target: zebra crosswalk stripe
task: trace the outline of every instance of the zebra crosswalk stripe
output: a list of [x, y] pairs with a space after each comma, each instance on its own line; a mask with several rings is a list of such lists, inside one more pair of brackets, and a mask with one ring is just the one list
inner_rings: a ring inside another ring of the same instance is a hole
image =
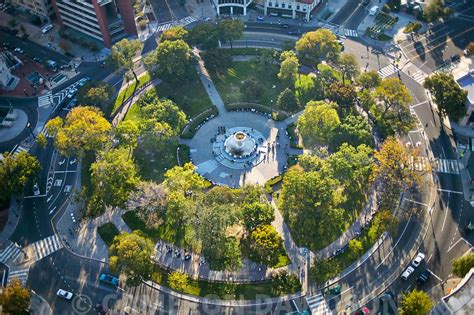
[[311, 310], [311, 314], [316, 314], [321, 315], [332, 314], [326, 301], [320, 292], [317, 295], [306, 297], [306, 301], [310, 310]]
[[12, 261], [16, 259], [19, 255], [21, 252], [21, 248], [20, 248], [13, 243], [10, 243], [0, 254], [0, 262], [5, 263], [11, 260]]
[[344, 34], [347, 36], [354, 37], [358, 37], [358, 32], [356, 30], [350, 29], [344, 29]]
[[418, 70], [412, 77], [417, 83], [422, 84], [423, 84], [425, 79], [427, 76], [422, 70]]
[[437, 172], [455, 174], [459, 174], [459, 168], [458, 164], [456, 160], [442, 159], [438, 159], [437, 162], [437, 166], [436, 170]]
[[35, 250], [37, 258], [37, 260], [40, 260], [45, 257], [53, 253], [62, 248], [62, 244], [59, 239], [57, 235], [53, 235], [51, 236], [41, 240], [34, 243], [33, 242], [33, 246]]
[[26, 148], [20, 145], [16, 147], [12, 154], [14, 155], [12, 156], [15, 156], [19, 154], [19, 153], [25, 151], [29, 151]]
[[41, 107], [46, 107], [51, 105], [53, 99], [53, 95], [51, 91], [48, 92], [48, 93], [39, 97], [38, 98], [38, 106]]
[[397, 72], [399, 69], [392, 64], [389, 64], [389, 65], [379, 70], [378, 69], [378, 74], [379, 74], [381, 78], [385, 78]]
[[8, 275], [8, 282], [15, 278], [19, 279], [23, 285], [25, 285], [27, 281], [29, 272], [29, 267], [28, 269], [14, 270], [10, 271]]

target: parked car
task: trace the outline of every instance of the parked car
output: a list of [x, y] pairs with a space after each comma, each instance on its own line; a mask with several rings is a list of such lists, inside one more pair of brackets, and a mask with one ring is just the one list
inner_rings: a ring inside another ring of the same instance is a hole
[[14, 51], [19, 53], [22, 54], [23, 54], [24, 51], [22, 49], [17, 47], [17, 48], [14, 49]]
[[290, 30], [288, 33], [288, 35], [301, 35], [302, 31], [301, 33], [301, 30], [297, 29], [298, 30]]
[[70, 99], [74, 97], [77, 92], [77, 89], [76, 88], [72, 88], [67, 95], [67, 98], [71, 98]]
[[40, 58], [36, 57], [34, 57], [33, 60], [39, 63], [42, 63], [42, 60]]
[[289, 28], [289, 25], [287, 24], [281, 24], [281, 27], [284, 28]]
[[114, 286], [118, 286], [119, 284], [119, 279], [113, 276], [102, 273], [101, 275], [100, 273], [99, 279], [100, 281]]
[[263, 16], [257, 16], [257, 21], [264, 21], [265, 19], [265, 17]]
[[70, 292], [63, 290], [64, 289], [59, 289], [57, 292], [57, 296], [61, 297], [67, 300], [70, 300], [72, 297], [74, 295]]
[[379, 11], [379, 7], [377, 6], [373, 6], [369, 11], [369, 15], [371, 16], [375, 16], [378, 12]]
[[415, 267], [415, 268], [419, 266], [424, 259], [425, 258], [425, 254], [424, 254], [420, 252], [420, 254], [419, 252], [415, 258], [412, 263], [413, 267]]
[[78, 85], [81, 87], [85, 85], [85, 84], [91, 80], [90, 77], [85, 77], [80, 80], [79, 81]]
[[409, 266], [403, 273], [401, 276], [401, 277], [403, 280], [407, 280], [411, 275], [414, 271], [415, 269], [411, 266]]
[[430, 277], [430, 274], [428, 270], [424, 270], [417, 279], [417, 285], [421, 286], [422, 285], [428, 281]]

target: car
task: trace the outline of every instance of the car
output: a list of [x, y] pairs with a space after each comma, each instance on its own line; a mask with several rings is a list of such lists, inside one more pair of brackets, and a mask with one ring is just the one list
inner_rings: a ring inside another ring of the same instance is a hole
[[77, 92], [77, 89], [76, 88], [72, 88], [67, 95], [67, 98], [71, 98], [70, 99], [74, 97]]
[[451, 62], [456, 62], [460, 60], [460, 56], [456, 54], [452, 55], [450, 58]]
[[36, 57], [34, 57], [33, 60], [39, 63], [42, 63], [42, 60], [40, 58]]
[[24, 51], [22, 49], [17, 47], [17, 48], [14, 49], [14, 51], [19, 53], [22, 54], [23, 54]]
[[101, 275], [100, 273], [99, 279], [100, 281], [114, 286], [118, 286], [119, 284], [119, 279], [113, 276], [102, 273]]
[[39, 187], [37, 183], [36, 182], [33, 186], [33, 194], [36, 196], [40, 195], [40, 192]]
[[281, 24], [281, 27], [284, 28], [289, 28], [289, 25], [287, 24]]
[[49, 24], [45, 26], [42, 30], [42, 34], [45, 34], [50, 31], [53, 27], [53, 25]]
[[327, 289], [326, 293], [329, 294], [335, 295], [339, 295], [341, 292], [341, 286], [338, 284], [335, 285]]
[[465, 226], [465, 230], [464, 228], [466, 234], [472, 233], [470, 232], [473, 231], [474, 229], [474, 224], [471, 223], [471, 221]]
[[378, 12], [379, 10], [379, 6], [373, 6], [369, 11], [369, 15], [371, 16], [375, 16]]
[[413, 259], [412, 266], [416, 268], [417, 267], [418, 267], [425, 258], [425, 254], [424, 254], [420, 252], [421, 253], [418, 253], [414, 260]]
[[430, 276], [430, 272], [428, 270], [424, 270], [417, 279], [417, 285], [420, 286], [427, 282], [429, 280]]
[[72, 108], [76, 106], [78, 101], [77, 102], [77, 98], [75, 98], [71, 100], [68, 105], [68, 108]]
[[263, 16], [257, 16], [256, 20], [257, 18], [257, 21], [264, 21], [265, 19], [265, 17]]
[[89, 77], [85, 77], [80, 80], [79, 81], [78, 85], [81, 87], [83, 86], [91, 80], [91, 78]]
[[288, 35], [301, 35], [301, 30], [297, 29], [298, 30], [290, 30], [288, 33]]
[[407, 280], [411, 275], [414, 271], [415, 269], [411, 266], [409, 266], [403, 273], [401, 276], [401, 277], [403, 280]]
[[59, 289], [57, 292], [57, 296], [61, 297], [67, 300], [70, 300], [72, 297], [74, 295], [70, 292], [63, 290], [64, 289]]

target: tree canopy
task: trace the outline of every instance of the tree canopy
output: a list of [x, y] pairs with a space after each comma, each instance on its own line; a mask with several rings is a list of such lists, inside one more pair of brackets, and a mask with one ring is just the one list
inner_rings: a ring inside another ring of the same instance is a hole
[[300, 57], [304, 62], [313, 66], [319, 63], [323, 60], [327, 60], [336, 61], [341, 49], [336, 37], [330, 30], [321, 28], [315, 31], [305, 33], [296, 43], [296, 49], [298, 52]]
[[276, 102], [277, 108], [286, 111], [290, 112], [294, 112], [298, 110], [300, 106], [299, 100], [298, 99], [295, 94], [290, 88], [285, 88], [279, 95]]
[[416, 290], [411, 291], [402, 295], [401, 304], [400, 311], [399, 309], [401, 315], [428, 315], [430, 311], [433, 306], [433, 303], [427, 293], [423, 291], [414, 289]]
[[466, 109], [467, 91], [461, 89], [451, 74], [439, 73], [435, 73], [426, 79], [423, 86], [430, 91], [433, 96], [436, 103], [441, 114], [451, 117], [455, 122], [466, 115]]
[[200, 23], [189, 30], [188, 37], [189, 42], [193, 45], [198, 46], [206, 50], [218, 47], [219, 39], [219, 35], [216, 26], [210, 23]]
[[176, 26], [164, 31], [161, 36], [161, 38], [160, 38], [162, 42], [168, 40], [173, 41], [177, 40], [181, 40], [186, 41], [188, 36], [188, 31], [182, 26]]
[[42, 167], [36, 157], [25, 151], [23, 151], [15, 155], [14, 155], [5, 152], [3, 160], [0, 160], [0, 182], [2, 183], [0, 186], [1, 195], [0, 199], [6, 198], [8, 201], [10, 194], [21, 194], [28, 181], [35, 177], [38, 172]]
[[258, 226], [271, 224], [274, 219], [274, 210], [269, 204], [258, 202], [253, 203], [244, 205], [243, 210], [243, 220], [246, 227], [249, 232], [257, 228]]
[[358, 85], [365, 89], [374, 89], [380, 85], [382, 81], [382, 80], [378, 74], [377, 71], [370, 71], [366, 72], [362, 72], [357, 78], [356, 81]]
[[297, 78], [298, 74], [299, 65], [299, 61], [296, 55], [293, 51], [284, 51], [280, 57], [280, 69], [278, 74], [278, 78], [283, 82], [284, 82], [286, 86], [293, 86]]
[[336, 109], [337, 105], [333, 103], [327, 103], [320, 101], [309, 101], [302, 115], [297, 119], [297, 127], [304, 140], [305, 143], [309, 145], [313, 145], [317, 143], [327, 144], [333, 136], [336, 129], [340, 124], [340, 120]]
[[222, 20], [217, 23], [217, 31], [219, 35], [219, 39], [225, 43], [229, 43], [232, 49], [233, 45], [233, 42], [241, 37], [243, 33], [244, 27], [243, 22], [239, 19], [229, 19], [225, 20]]
[[470, 254], [460, 257], [457, 258], [452, 261], [452, 265], [453, 273], [457, 276], [461, 278], [463, 278], [474, 266], [474, 254], [470, 253]]
[[105, 143], [109, 140], [109, 135], [111, 128], [111, 124], [103, 117], [103, 113], [98, 108], [89, 106], [80, 106], [72, 109], [67, 115], [65, 120], [59, 117], [50, 120], [46, 125], [47, 132], [55, 135], [55, 146], [62, 155], [69, 156], [77, 156], [82, 157], [86, 151], [95, 151], [101, 149]]
[[175, 83], [185, 78], [185, 75], [190, 68], [192, 58], [191, 49], [185, 41], [181, 39], [176, 40], [167, 40], [163, 42], [152, 52], [144, 58], [144, 64], [150, 71], [155, 72], [160, 76]]
[[138, 78], [134, 70], [134, 66], [133, 59], [142, 48], [143, 44], [138, 40], [129, 40], [124, 38], [112, 46], [111, 54], [107, 62], [117, 68], [122, 67], [132, 72], [138, 84]]
[[115, 237], [109, 251], [109, 265], [112, 272], [124, 274], [127, 278], [127, 285], [134, 286], [139, 285], [143, 280], [148, 280], [154, 265], [151, 258], [154, 252], [154, 247], [152, 242], [148, 239], [142, 236], [138, 230], [132, 233], [123, 233]]
[[352, 81], [352, 80], [358, 76], [360, 72], [360, 68], [357, 59], [354, 54], [350, 53], [344, 53], [339, 56], [339, 57], [337, 62], [342, 74], [343, 82], [344, 83], [345, 83], [345, 79], [348, 79]]
[[13, 278], [8, 284], [0, 293], [0, 304], [2, 307], [2, 312], [9, 314], [21, 314], [25, 313], [28, 309], [30, 303], [30, 299], [31, 295], [29, 290], [23, 287], [19, 279]]

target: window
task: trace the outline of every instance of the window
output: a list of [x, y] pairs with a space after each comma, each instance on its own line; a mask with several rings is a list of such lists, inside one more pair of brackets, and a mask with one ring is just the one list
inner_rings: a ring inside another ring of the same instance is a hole
[[285, 3], [282, 3], [282, 8], [285, 8]]

